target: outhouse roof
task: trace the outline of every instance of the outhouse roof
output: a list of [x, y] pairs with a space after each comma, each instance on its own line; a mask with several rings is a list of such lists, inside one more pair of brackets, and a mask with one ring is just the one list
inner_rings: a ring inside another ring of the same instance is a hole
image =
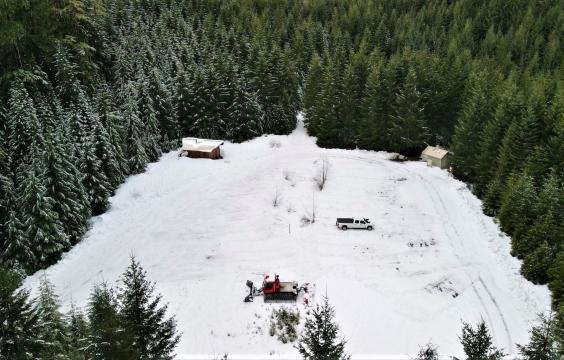
[[424, 155], [439, 159], [443, 158], [448, 154], [448, 150], [444, 149], [440, 147], [427, 146], [427, 148], [423, 151], [422, 155]]

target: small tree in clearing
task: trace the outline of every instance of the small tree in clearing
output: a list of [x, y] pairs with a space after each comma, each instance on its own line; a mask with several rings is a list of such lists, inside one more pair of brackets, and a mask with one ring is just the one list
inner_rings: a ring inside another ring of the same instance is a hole
[[460, 338], [463, 348], [468, 360], [501, 360], [505, 354], [501, 350], [497, 349], [492, 343], [492, 338], [486, 325], [483, 319], [481, 322], [477, 324], [476, 329], [467, 323], [463, 322], [462, 335]]
[[539, 324], [533, 327], [530, 331], [530, 342], [526, 345], [517, 345], [524, 360], [555, 360], [560, 359], [558, 352], [558, 341], [556, 337], [556, 331], [557, 325], [552, 313], [547, 316], [543, 314], [539, 314]]
[[325, 297], [322, 305], [318, 304], [312, 312], [311, 316], [306, 319], [304, 330], [296, 347], [305, 360], [347, 360], [351, 357], [344, 352], [346, 341], [343, 339], [337, 340], [339, 327], [333, 320], [335, 313], [334, 309], [330, 305], [327, 297]]
[[421, 347], [417, 356], [414, 360], [437, 360], [440, 358], [439, 357], [437, 349], [439, 348], [430, 342], [423, 347]]

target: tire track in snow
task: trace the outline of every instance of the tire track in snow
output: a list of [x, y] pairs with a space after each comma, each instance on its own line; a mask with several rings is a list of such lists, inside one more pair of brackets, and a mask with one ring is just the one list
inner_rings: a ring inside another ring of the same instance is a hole
[[[453, 232], [457, 241], [463, 246], [463, 242], [457, 228], [453, 224], [450, 214], [442, 198], [434, 186], [421, 175], [410, 171], [412, 173], [418, 176], [422, 181], [427, 190], [431, 190], [433, 194], [430, 196], [434, 199], [438, 199], [442, 212], [448, 220], [446, 223]], [[495, 298], [479, 274], [478, 276], [478, 281], [486, 292], [489, 299], [495, 308], [502, 323], [507, 339], [507, 347], [511, 355], [513, 347], [512, 337], [504, 315], [500, 307]], [[470, 274], [463, 268], [464, 272], [471, 281], [471, 285], [481, 304], [482, 304], [487, 317], [491, 324], [493, 324], [492, 319], [488, 311], [484, 301]], [[454, 250], [455, 257], [461, 262], [463, 261], [460, 255]], [[437, 209], [435, 200], [433, 206]], [[494, 329], [493, 326], [491, 326], [493, 333]]]
[[[408, 173], [419, 178], [430, 196], [434, 207], [436, 211], [447, 219], [446, 224], [445, 231], [455, 236], [448, 236], [454, 238], [464, 248], [464, 242], [457, 228], [453, 224], [450, 213], [441, 196], [438, 192], [434, 185], [418, 173], [413, 171], [407, 167], [396, 167], [391, 169], [387, 167], [384, 160], [367, 158], [368, 157], [346, 155], [344, 154], [332, 154], [327, 157], [342, 158], [376, 164], [383, 165], [393, 171], [398, 169], [400, 173]], [[469, 280], [472, 290], [478, 299], [489, 323], [492, 333], [495, 331], [493, 318], [488, 310], [488, 306], [474, 280], [474, 278], [465, 268], [464, 261], [458, 252], [453, 248], [453, 252], [458, 261], [462, 265], [461, 269]], [[478, 281], [485, 291], [488, 298], [495, 308], [502, 325], [507, 338], [507, 347], [511, 355], [513, 352], [513, 346], [512, 337], [504, 315], [500, 307], [495, 298], [479, 274]]]

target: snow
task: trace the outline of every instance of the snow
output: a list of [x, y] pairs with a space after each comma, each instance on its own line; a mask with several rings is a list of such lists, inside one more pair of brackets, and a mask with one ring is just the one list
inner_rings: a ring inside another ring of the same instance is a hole
[[[289, 136], [265, 136], [240, 144], [224, 143], [224, 160], [181, 158], [174, 152], [165, 155], [143, 174], [130, 177], [111, 200], [110, 211], [92, 219], [92, 226], [85, 239], [45, 272], [54, 285], [67, 310], [72, 302], [85, 307], [92, 285], [104, 281], [114, 284], [134, 254], [141, 262], [176, 318], [183, 337], [177, 349], [178, 359], [203, 358], [202, 354], [249, 354], [265, 358], [267, 353], [282, 358], [297, 358], [297, 350], [290, 344], [283, 344], [268, 334], [270, 312], [281, 304], [264, 304], [259, 297], [252, 303], [242, 303], [248, 292], [245, 282], [249, 279], [259, 285], [264, 274], [278, 273], [282, 281], [310, 282], [316, 284], [315, 302], [328, 295], [343, 335], [348, 339], [347, 350], [358, 358], [379, 358], [368, 354], [397, 354], [397, 358], [418, 352], [419, 346], [431, 340], [443, 354], [462, 354], [459, 338], [462, 320], [473, 323], [483, 318], [491, 329], [496, 344], [509, 353], [516, 353], [515, 343], [526, 343], [529, 329], [538, 312], [549, 311], [550, 299], [547, 287], [534, 285], [519, 275], [519, 261], [510, 256], [509, 238], [502, 234], [492, 219], [482, 214], [480, 201], [460, 182], [448, 176], [448, 172], [427, 166], [424, 162], [395, 162], [387, 160], [390, 154], [356, 150], [322, 149], [300, 126]], [[355, 215], [370, 218], [375, 230], [337, 230], [335, 218]], [[329, 162], [328, 181], [320, 192], [315, 182], [324, 159]], [[25, 286], [37, 290], [42, 271], [26, 279]], [[302, 217], [310, 217], [313, 203], [317, 209], [315, 223], [304, 225]], [[280, 195], [278, 207], [272, 206], [276, 192]], [[297, 305], [304, 319], [304, 304]]]
[[224, 143], [220, 140], [214, 140], [194, 138], [182, 138], [182, 151], [186, 151], [212, 152], [211, 151]]

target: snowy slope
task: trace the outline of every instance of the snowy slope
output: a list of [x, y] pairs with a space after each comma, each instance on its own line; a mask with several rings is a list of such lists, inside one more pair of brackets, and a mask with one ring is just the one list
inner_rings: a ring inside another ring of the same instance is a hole
[[[550, 299], [546, 287], [533, 285], [519, 275], [519, 262], [509, 255], [509, 239], [500, 233], [498, 226], [481, 212], [480, 203], [462, 183], [449, 177], [446, 172], [419, 162], [397, 163], [386, 160], [389, 154], [355, 150], [320, 149], [299, 125], [290, 136], [266, 136], [241, 144], [225, 144], [223, 160], [177, 158], [175, 153], [166, 154], [158, 163], [150, 165], [146, 173], [129, 178], [111, 200], [111, 209], [105, 214], [94, 218], [87, 237], [45, 273], [57, 288], [66, 307], [73, 301], [83, 307], [94, 283], [102, 281], [115, 282], [126, 267], [132, 254], [139, 259], [176, 315], [183, 336], [177, 354], [243, 353], [248, 354], [296, 354], [296, 349], [268, 335], [269, 314], [275, 305], [265, 305], [260, 298], [253, 303], [243, 303], [247, 278], [259, 284], [263, 274], [278, 272], [283, 280], [316, 283], [318, 301], [326, 292], [337, 313], [337, 320], [348, 340], [347, 351], [357, 354], [403, 354], [416, 352], [419, 345], [431, 340], [440, 346], [441, 353], [462, 353], [458, 338], [462, 320], [474, 322], [483, 317], [491, 328], [497, 345], [515, 353], [514, 344], [527, 341], [527, 331], [537, 312], [548, 310]], [[335, 226], [335, 217], [368, 216], [376, 226], [374, 231], [340, 231]], [[314, 180], [323, 158], [330, 163], [328, 180], [324, 191], [317, 190]], [[316, 223], [302, 226], [301, 218], [311, 212], [313, 200], [316, 204]], [[43, 271], [28, 278], [25, 285], [35, 289]], [[282, 204], [273, 208], [272, 201], [277, 190]]]

